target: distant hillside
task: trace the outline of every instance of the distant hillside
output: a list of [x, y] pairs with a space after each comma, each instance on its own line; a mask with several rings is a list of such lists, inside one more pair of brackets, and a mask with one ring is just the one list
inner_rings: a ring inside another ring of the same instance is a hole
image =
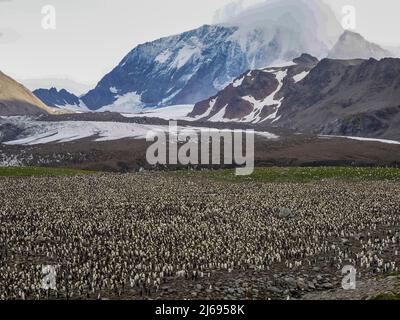
[[386, 58], [379, 61], [371, 58], [367, 60], [360, 59], [346, 60], [323, 59], [319, 62], [304, 54], [301, 59], [294, 59], [294, 65], [289, 66], [250, 71], [237, 78], [234, 82], [216, 95], [195, 105], [193, 111], [189, 116], [199, 119], [222, 122], [247, 122], [271, 124], [296, 131], [321, 134], [354, 136], [400, 140], [400, 59]]
[[87, 109], [83, 102], [75, 95], [71, 93], [64, 89], [58, 90], [54, 88], [49, 89], [37, 89], [32, 93], [47, 105], [54, 107], [61, 108], [77, 110], [87, 110]]
[[94, 85], [79, 82], [66, 78], [58, 78], [45, 78], [23, 79], [15, 79], [17, 80], [33, 92], [34, 91], [40, 88], [45, 89], [50, 89], [54, 87], [59, 90], [64, 89], [73, 94], [77, 96], [84, 94], [94, 87]]
[[400, 140], [400, 59], [388, 58], [378, 61], [374, 59], [362, 60], [336, 60], [324, 59], [316, 66], [304, 80], [282, 93], [285, 98], [279, 113], [280, 119], [276, 124], [292, 129], [322, 134], [328, 134], [393, 139]]
[[393, 57], [396, 55], [384, 49], [378, 45], [367, 41], [364, 37], [357, 33], [346, 30], [332, 49], [327, 58], [336, 59], [367, 59], [371, 58], [380, 59], [388, 57]]
[[318, 59], [307, 54], [303, 54], [291, 63], [286, 66], [278, 67], [271, 67], [263, 69], [248, 71], [234, 80], [231, 84], [221, 91], [218, 94], [196, 104], [189, 117], [216, 122], [224, 122], [228, 121], [258, 123], [266, 121], [273, 122], [279, 120], [278, 113], [283, 101], [281, 93], [287, 87], [294, 86], [308, 75], [310, 71], [318, 63]]
[[0, 71], [0, 116], [32, 115], [62, 113], [62, 111], [58, 109], [49, 107], [36, 97], [25, 87]]

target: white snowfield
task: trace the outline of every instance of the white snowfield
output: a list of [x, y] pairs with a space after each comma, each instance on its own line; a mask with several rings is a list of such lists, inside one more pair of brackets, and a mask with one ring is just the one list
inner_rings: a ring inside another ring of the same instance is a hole
[[87, 121], [83, 122], [67, 121], [65, 122], [32, 122], [26, 129], [26, 136], [16, 140], [4, 143], [10, 145], [31, 145], [51, 143], [62, 143], [74, 141], [87, 138], [93, 138], [94, 141], [110, 141], [128, 138], [145, 139], [149, 130], [164, 130], [166, 129], [160, 126], [143, 125], [131, 123], [101, 122], [91, 122]]
[[[101, 108], [96, 112], [104, 112], [108, 111], [115, 112], [126, 112], [142, 110], [143, 108], [142, 109], [141, 95], [140, 95], [135, 92], [132, 92], [121, 95], [116, 94], [115, 97], [117, 100], [112, 104]], [[112, 88], [116, 90], [118, 89], [114, 88]]]
[[294, 76], [293, 79], [295, 82], [296, 83], [297, 83], [303, 80], [310, 72], [311, 71], [304, 71]]
[[87, 108], [87, 107], [81, 100], [79, 105], [72, 105], [68, 104], [64, 105], [56, 105], [57, 108], [62, 109], [68, 110], [74, 113], [80, 113], [91, 112], [91, 110]]
[[141, 112], [135, 113], [120, 113], [125, 117], [131, 118], [138, 117], [158, 118], [166, 120], [179, 120], [194, 121], [195, 119], [186, 116], [193, 110], [194, 105], [176, 105], [162, 108], [145, 110]]
[[233, 87], [235, 87], [236, 88], [241, 86], [245, 78], [245, 76], [240, 77], [242, 78], [236, 79], [233, 83]]
[[339, 138], [355, 140], [363, 142], [375, 142], [389, 144], [393, 144], [400, 145], [400, 141], [391, 140], [383, 139], [368, 138], [351, 136], [340, 136], [324, 135], [320, 135], [320, 137], [325, 138]]
[[[12, 117], [6, 119], [10, 122], [24, 129], [24, 134], [15, 140], [3, 143], [9, 145], [32, 145], [52, 143], [63, 143], [75, 141], [87, 138], [96, 141], [112, 141], [129, 138], [134, 139], [146, 139], [147, 136], [151, 136], [160, 132], [168, 133], [170, 127], [166, 125], [145, 125], [133, 123], [109, 122], [81, 121], [72, 121], [54, 122], [36, 121], [26, 117]], [[194, 130], [198, 133], [205, 131], [215, 132], [219, 129], [194, 127], [186, 127], [178, 126], [178, 133], [185, 129], [190, 129]], [[255, 134], [268, 139], [279, 139], [279, 136], [266, 132], [255, 132]], [[220, 132], [230, 132], [233, 130], [225, 129]]]
[[[132, 123], [110, 122], [82, 121], [73, 121], [53, 122], [37, 121], [27, 117], [0, 117], [1, 120], [11, 123], [23, 129], [23, 133], [15, 140], [3, 143], [9, 145], [32, 145], [52, 143], [62, 143], [76, 141], [87, 138], [93, 141], [112, 141], [129, 138], [132, 139], [145, 139], [149, 135], [161, 132], [168, 133], [169, 129], [168, 125], [147, 125]], [[362, 142], [373, 142], [400, 145], [400, 141], [380, 139], [346, 136], [338, 136], [320, 135], [319, 138], [326, 139], [338, 138], [356, 140]], [[207, 132], [233, 132], [229, 129], [220, 130], [213, 128], [205, 128], [193, 126], [184, 127], [180, 125], [178, 128], [179, 132], [185, 129], [195, 130], [196, 133]], [[264, 131], [256, 131], [255, 134], [260, 137], [271, 140], [275, 140], [280, 139], [280, 136]], [[181, 113], [188, 111], [184, 107]], [[0, 164], [6, 160], [0, 158]], [[7, 163], [11, 160], [7, 158]]]
[[207, 120], [210, 122], [228, 122], [232, 121], [232, 120], [225, 118], [226, 110], [228, 106], [228, 104], [226, 104], [222, 109], [213, 116]]

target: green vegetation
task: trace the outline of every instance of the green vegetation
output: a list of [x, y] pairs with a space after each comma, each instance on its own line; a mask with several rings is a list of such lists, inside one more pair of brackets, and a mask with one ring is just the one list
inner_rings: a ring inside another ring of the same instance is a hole
[[[179, 171], [171, 174], [176, 174], [194, 177], [201, 177], [210, 178], [222, 181], [237, 182], [292, 182], [305, 183], [314, 181], [331, 180], [358, 181], [396, 181], [400, 182], [400, 169], [394, 168], [364, 168], [342, 167], [294, 167], [288, 168], [273, 167], [269, 168], [256, 168], [253, 174], [249, 176], [236, 176], [234, 169], [201, 171]], [[29, 167], [0, 167], [0, 176], [68, 176], [90, 174], [97, 173], [94, 171], [88, 171], [75, 169], [63, 168]]]
[[382, 300], [386, 301], [393, 300], [400, 301], [400, 272], [398, 271], [388, 275], [388, 277], [395, 277], [399, 280], [398, 281], [394, 289], [394, 291], [388, 293], [384, 293], [376, 296], [371, 300]]
[[0, 176], [13, 176], [17, 177], [36, 176], [69, 176], [87, 174], [92, 174], [95, 172], [74, 169], [58, 168], [31, 167], [0, 167]]
[[400, 293], [387, 293], [385, 294], [381, 294], [373, 298], [373, 300], [382, 300], [386, 301], [393, 300], [400, 301]]
[[271, 168], [256, 168], [253, 174], [249, 176], [236, 176], [234, 169], [194, 172], [186, 173], [189, 175], [207, 177], [223, 181], [238, 182], [283, 182], [292, 182], [305, 183], [314, 181], [329, 180], [360, 181], [400, 181], [400, 169], [396, 168], [364, 168], [342, 167], [304, 167], [282, 168], [275, 167]]

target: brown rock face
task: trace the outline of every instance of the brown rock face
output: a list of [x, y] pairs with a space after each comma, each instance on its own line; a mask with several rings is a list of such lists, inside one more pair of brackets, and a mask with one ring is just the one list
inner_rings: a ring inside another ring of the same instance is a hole
[[0, 116], [32, 115], [36, 115], [50, 113], [60, 113], [63, 111], [53, 108], [47, 106], [30, 92], [29, 90], [8, 76], [1, 72], [0, 73]]
[[281, 118], [277, 123], [283, 127], [301, 131], [323, 134], [346, 135], [392, 139], [396, 140], [400, 138], [400, 59], [389, 58], [378, 61], [373, 59], [365, 60], [337, 60], [323, 59], [310, 73], [305, 80], [290, 89], [285, 98], [280, 109]]
[[319, 62], [314, 58], [305, 54], [293, 61], [294, 65], [247, 72], [215, 96], [196, 105], [191, 115], [211, 121], [244, 121], [256, 123], [264, 123], [306, 133], [333, 135], [345, 135], [396, 140], [400, 140], [400, 59], [386, 58], [379, 61], [374, 59], [364, 60], [360, 59], [348, 60], [340, 60], [324, 59]]

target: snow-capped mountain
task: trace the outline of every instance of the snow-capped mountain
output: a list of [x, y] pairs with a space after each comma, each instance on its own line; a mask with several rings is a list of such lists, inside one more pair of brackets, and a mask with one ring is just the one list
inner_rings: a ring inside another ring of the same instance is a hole
[[365, 59], [374, 58], [379, 60], [386, 57], [394, 57], [396, 55], [384, 49], [378, 45], [370, 42], [366, 40], [363, 36], [357, 33], [350, 31], [346, 30], [341, 36], [338, 41], [330, 52], [328, 57], [334, 59]]
[[140, 45], [132, 50], [120, 63], [117, 67], [104, 77], [95, 88], [82, 97], [83, 102], [92, 110], [137, 111], [145, 107], [158, 107], [170, 105], [192, 104], [214, 95], [246, 70], [265, 67], [280, 62], [290, 61], [305, 51], [320, 58], [326, 56], [343, 31], [332, 11], [319, 0], [271, 0], [260, 5], [249, 8], [231, 20], [217, 25], [206, 25], [194, 30]]
[[32, 93], [47, 105], [54, 107], [74, 110], [76, 109], [82, 111], [87, 109], [83, 102], [75, 95], [71, 93], [64, 89], [58, 90], [54, 87], [50, 89], [37, 89]]
[[53, 107], [69, 105], [74, 105], [78, 106], [80, 102], [78, 97], [72, 94], [64, 89], [58, 90], [55, 87], [48, 89], [42, 89], [44, 88], [34, 90], [33, 93], [46, 104]]
[[47, 78], [32, 78], [16, 79], [25, 86], [32, 91], [39, 89], [39, 88], [44, 89], [48, 89], [55, 88], [59, 90], [65, 89], [67, 91], [77, 96], [80, 96], [86, 93], [95, 86], [86, 83], [82, 83], [65, 77], [51, 77]]
[[268, 0], [263, 3], [248, 8], [228, 19], [223, 25], [239, 27], [232, 39], [238, 42], [250, 61], [250, 69], [263, 68], [270, 65], [276, 65], [276, 61], [290, 61], [305, 52], [320, 58], [325, 57], [344, 31], [329, 7], [320, 0]]
[[239, 72], [243, 70], [246, 65], [241, 53], [227, 39], [235, 32], [235, 28], [228, 28], [220, 26], [203, 26], [201, 28], [178, 35], [143, 44], [137, 47], [128, 54], [115, 69], [101, 80], [95, 89], [91, 91], [82, 98], [86, 105], [92, 109], [112, 110], [125, 112], [138, 110], [144, 107], [151, 107], [172, 104], [184, 104], [199, 100], [204, 96], [215, 93], [215, 87], [218, 83], [225, 84]]
[[231, 84], [214, 96], [196, 104], [188, 117], [215, 122], [243, 122], [258, 123], [266, 121], [273, 123], [279, 119], [278, 113], [284, 98], [283, 92], [289, 87], [294, 86], [305, 78], [318, 62], [318, 59], [307, 54], [303, 54], [292, 62], [285, 66], [267, 68], [249, 71], [235, 79]]

